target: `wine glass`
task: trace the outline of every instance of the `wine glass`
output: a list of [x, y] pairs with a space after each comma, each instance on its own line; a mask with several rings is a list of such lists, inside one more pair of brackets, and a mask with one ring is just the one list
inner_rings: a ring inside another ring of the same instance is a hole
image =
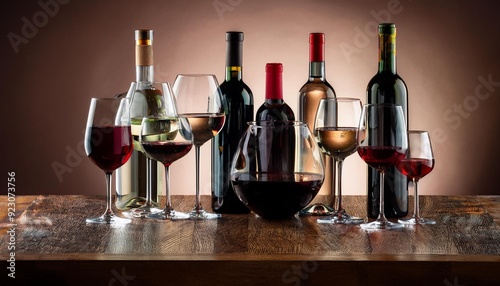
[[87, 223], [123, 224], [130, 223], [130, 219], [118, 217], [113, 213], [112, 208], [111, 181], [113, 171], [127, 162], [131, 155], [133, 148], [130, 123], [129, 110], [129, 103], [128, 99], [111, 98], [92, 98], [89, 111], [85, 136], [85, 151], [92, 162], [105, 172], [107, 193], [106, 208], [104, 214], [98, 217], [85, 219]]
[[357, 137], [358, 145], [358, 152], [361, 158], [370, 166], [378, 170], [380, 175], [380, 193], [379, 214], [377, 219], [372, 222], [361, 224], [361, 228], [370, 230], [387, 229], [396, 229], [404, 227], [402, 223], [394, 223], [387, 220], [384, 213], [384, 186], [385, 172], [388, 168], [393, 166], [404, 157], [408, 147], [408, 138], [404, 114], [401, 106], [390, 104], [366, 104], [363, 109], [359, 124]]
[[249, 122], [249, 127], [240, 140], [233, 161], [231, 169], [231, 180], [236, 194], [241, 201], [256, 214], [266, 219], [284, 219], [292, 217], [300, 210], [309, 204], [317, 194], [324, 180], [324, 168], [321, 151], [307, 124], [297, 121], [276, 121]]
[[336, 165], [334, 177], [336, 182], [337, 205], [332, 216], [320, 218], [316, 221], [320, 223], [349, 224], [359, 224], [363, 222], [362, 218], [349, 216], [342, 205], [342, 170], [344, 159], [354, 153], [357, 148], [357, 143], [356, 136], [362, 108], [361, 100], [353, 98], [327, 98], [321, 100], [318, 106], [314, 126], [315, 137], [323, 153], [334, 158]]
[[[175, 161], [186, 155], [191, 149], [193, 144], [192, 137], [192, 133], [189, 124], [185, 118], [179, 118], [176, 113], [171, 116], [163, 117], [144, 117], [141, 125], [140, 142], [146, 155], [151, 159], [161, 162], [165, 166], [166, 188], [166, 203], [164, 209], [159, 212], [151, 213], [146, 217], [151, 218], [165, 220], [172, 220], [185, 219], [190, 218], [188, 214], [176, 211], [173, 208], [170, 195], [169, 174], [169, 166]], [[172, 113], [175, 113], [175, 107], [172, 107]]]
[[[139, 140], [143, 118], [149, 116], [157, 116], [159, 117], [166, 116], [166, 108], [165, 98], [173, 97], [170, 85], [168, 83], [148, 82], [132, 82], [127, 98], [131, 98], [130, 108], [131, 128], [134, 141], [134, 149], [146, 155]], [[162, 211], [157, 201], [153, 199], [153, 195], [156, 195], [156, 190], [153, 189], [155, 185], [154, 181], [157, 175], [158, 162], [145, 155], [146, 167], [146, 191], [144, 200], [142, 204], [136, 204], [136, 206], [131, 208], [127, 215], [132, 217], [143, 218], [153, 213]]]
[[414, 193], [414, 213], [411, 219], [400, 219], [399, 222], [407, 224], [435, 224], [436, 221], [420, 217], [419, 209], [418, 181], [432, 171], [434, 167], [434, 158], [429, 133], [426, 131], [419, 131], [413, 130], [408, 132], [408, 150], [405, 157], [397, 163], [396, 168], [403, 174], [413, 181]]
[[221, 99], [222, 95], [219, 85], [215, 76], [210, 74], [178, 74], [174, 82], [173, 87], [174, 94], [176, 95], [178, 112], [180, 118], [186, 118], [191, 126], [193, 137], [193, 143], [195, 147], [196, 169], [196, 201], [193, 209], [190, 213], [190, 219], [216, 219], [221, 217], [221, 214], [212, 213], [205, 211], [202, 206], [200, 199], [199, 176], [200, 152], [200, 147], [206, 142], [213, 138], [222, 128], [225, 122], [225, 118], [224, 107]]

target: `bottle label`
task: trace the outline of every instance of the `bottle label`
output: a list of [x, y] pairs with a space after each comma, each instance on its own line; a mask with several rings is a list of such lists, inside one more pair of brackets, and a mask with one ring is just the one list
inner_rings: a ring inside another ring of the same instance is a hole
[[388, 64], [383, 62], [387, 61], [391, 58], [395, 58], [396, 56], [396, 33], [391, 33], [393, 34], [379, 34], [379, 63], [383, 63], [383, 65]]

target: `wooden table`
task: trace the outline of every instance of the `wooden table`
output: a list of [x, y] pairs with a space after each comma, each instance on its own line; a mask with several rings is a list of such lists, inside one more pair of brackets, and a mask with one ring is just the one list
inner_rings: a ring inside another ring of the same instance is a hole
[[[438, 221], [436, 225], [421, 226], [392, 231], [368, 232], [354, 226], [316, 224], [316, 217], [304, 217], [278, 221], [268, 221], [253, 215], [223, 215], [223, 219], [212, 221], [157, 221], [135, 218], [130, 225], [116, 227], [105, 225], [85, 225], [85, 217], [100, 214], [104, 208], [104, 198], [85, 196], [22, 196], [16, 198], [15, 235], [14, 245], [9, 230], [13, 229], [8, 219], [6, 196], [0, 196], [0, 261], [11, 259], [9, 244], [15, 246], [15, 280], [7, 276], [9, 270], [2, 266], [0, 285], [18, 285], [3, 282], [36, 283], [40, 285], [325, 285], [500, 285], [500, 196], [421, 196], [421, 206], [424, 215]], [[366, 200], [364, 196], [346, 196], [344, 202], [347, 209], [355, 215], [364, 216]], [[194, 196], [174, 196], [173, 201], [178, 210], [189, 211], [193, 204]], [[209, 197], [202, 197], [203, 205], [210, 206]]]

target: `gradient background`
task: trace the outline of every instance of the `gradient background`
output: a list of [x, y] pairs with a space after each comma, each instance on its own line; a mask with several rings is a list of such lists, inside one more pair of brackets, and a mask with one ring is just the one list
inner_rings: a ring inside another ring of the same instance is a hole
[[[365, 101], [366, 85], [377, 69], [377, 40], [374, 29], [379, 22], [395, 22], [398, 29], [398, 71], [409, 87], [410, 128], [431, 130], [437, 167], [421, 183], [421, 194], [500, 194], [498, 183], [500, 155], [498, 143], [500, 94], [500, 9], [497, 1], [418, 1], [414, 0], [350, 1], [206, 0], [172, 1], [95, 1], [42, 0], [38, 1], [2, 1], [0, 22], [1, 82], [1, 132], [3, 136], [0, 161], [3, 177], [9, 171], [16, 171], [16, 194], [105, 194], [104, 174], [86, 158], [83, 148], [84, 131], [91, 97], [110, 97], [127, 90], [135, 78], [134, 57], [134, 30], [138, 28], [155, 29], [155, 76], [157, 81], [173, 81], [177, 73], [215, 73], [221, 82], [224, 75], [225, 45], [225, 30], [240, 30], [245, 32], [244, 55], [244, 81], [253, 89], [256, 108], [264, 101], [264, 67], [267, 62], [282, 62], [284, 66], [284, 89], [285, 99], [297, 114], [297, 92], [308, 76], [308, 34], [313, 31], [326, 33], [326, 76], [340, 97], [357, 97]], [[173, 194], [194, 194], [194, 150], [189, 155], [173, 164], [171, 180]], [[344, 171], [344, 194], [366, 194], [366, 166], [355, 153], [346, 159]], [[202, 147], [202, 194], [210, 194], [210, 160], [209, 143]], [[15, 47], [8, 38], [14, 34], [26, 39]], [[54, 163], [65, 167], [65, 172], [58, 177], [53, 168]], [[51, 3], [48, 14], [39, 3]], [[39, 25], [34, 29], [28, 29], [26, 21]], [[485, 88], [480, 78], [491, 81]]]

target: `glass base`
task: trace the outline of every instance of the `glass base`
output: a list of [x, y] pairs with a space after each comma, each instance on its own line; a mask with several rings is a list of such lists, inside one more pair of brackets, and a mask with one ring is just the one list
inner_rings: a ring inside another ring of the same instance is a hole
[[156, 207], [155, 205], [151, 204], [147, 204], [140, 207], [133, 209], [132, 209], [126, 213], [127, 217], [138, 218], [145, 218], [152, 214], [157, 213], [163, 211], [162, 209]]
[[339, 214], [335, 214], [332, 216], [323, 218], [319, 218], [317, 219], [317, 223], [333, 224], [335, 224], [356, 225], [364, 222], [364, 219], [359, 217], [353, 217], [345, 213], [344, 214], [338, 215]]
[[377, 230], [388, 229], [386, 230], [399, 229], [404, 228], [404, 225], [400, 223], [394, 223], [389, 221], [385, 219], [376, 219], [378, 220], [372, 222], [361, 224], [360, 227], [365, 230]]
[[112, 214], [106, 214], [108, 215], [103, 215], [99, 217], [92, 218], [88, 218], [86, 219], [86, 223], [93, 224], [106, 224], [123, 225], [127, 224], [131, 222], [131, 219], [118, 217], [116, 215]]
[[314, 204], [309, 206], [299, 211], [299, 215], [302, 216], [330, 216], [334, 215], [335, 211], [333, 208], [325, 204], [321, 203], [316, 203]]
[[189, 219], [190, 215], [186, 213], [176, 211], [172, 209], [168, 209], [170, 210], [165, 210], [147, 215], [147, 218], [155, 219], [160, 220], [180, 220]]
[[411, 217], [413, 218], [407, 219], [402, 219], [398, 220], [399, 223], [406, 224], [416, 225], [418, 224], [422, 225], [431, 224], [436, 224], [436, 221], [434, 220], [430, 220], [430, 219]]
[[218, 219], [222, 217], [222, 215], [221, 214], [213, 213], [206, 212], [204, 209], [193, 209], [189, 214], [189, 219], [194, 220], [205, 220]]

